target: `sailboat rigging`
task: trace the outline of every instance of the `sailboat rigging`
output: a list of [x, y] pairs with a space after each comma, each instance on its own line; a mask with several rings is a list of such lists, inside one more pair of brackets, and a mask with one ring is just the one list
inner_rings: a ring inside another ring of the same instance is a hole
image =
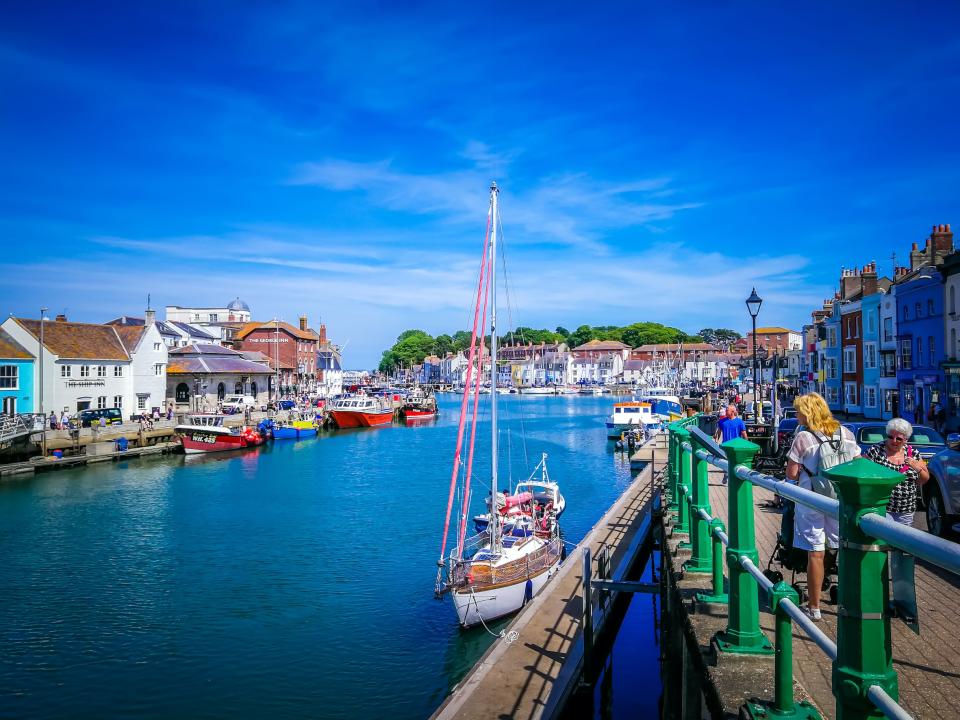
[[[561, 563], [563, 546], [558, 519], [564, 503], [557, 484], [548, 479], [545, 453], [537, 469], [541, 469], [541, 481], [535, 484], [530, 477], [511, 493], [498, 494], [498, 382], [497, 299], [496, 273], [499, 188], [492, 182], [486, 233], [477, 289], [474, 317], [448, 501], [435, 588], [436, 597], [452, 596], [461, 627], [469, 627], [518, 611], [547, 583]], [[491, 464], [489, 512], [476, 527], [476, 534], [466, 537], [478, 406], [483, 377], [483, 350], [488, 298], [490, 307], [490, 374]], [[446, 549], [453, 503], [458, 494], [461, 499], [455, 545], [448, 554]], [[465, 465], [461, 461], [469, 399], [472, 395], [473, 401], [468, 457]], [[460, 471], [465, 470], [462, 488], [457, 488]]]

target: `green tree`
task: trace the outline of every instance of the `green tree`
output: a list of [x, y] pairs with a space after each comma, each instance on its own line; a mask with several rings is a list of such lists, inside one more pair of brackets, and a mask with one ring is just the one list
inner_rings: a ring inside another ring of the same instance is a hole
[[561, 341], [565, 341], [569, 337], [570, 333], [565, 327], [561, 326], [557, 326], [554, 331], [557, 335], [562, 337]]
[[442, 358], [449, 352], [453, 352], [454, 346], [454, 340], [450, 335], [444, 334], [436, 336], [434, 343], [434, 354]]
[[594, 332], [590, 325], [582, 325], [569, 335], [568, 343], [571, 348], [579, 346], [595, 338]]
[[468, 331], [462, 330], [454, 333], [453, 340], [454, 351], [465, 351], [469, 349], [472, 332]]

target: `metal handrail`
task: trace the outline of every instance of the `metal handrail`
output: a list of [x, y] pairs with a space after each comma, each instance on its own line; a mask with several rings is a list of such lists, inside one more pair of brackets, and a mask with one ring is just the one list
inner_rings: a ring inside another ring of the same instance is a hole
[[[900, 549], [954, 573], [960, 574], [960, 545], [944, 540], [905, 526], [877, 513], [869, 512], [858, 519], [859, 526], [870, 535]], [[788, 481], [769, 476], [739, 464], [734, 470], [738, 478], [835, 518], [839, 518], [839, 501], [800, 487]], [[838, 656], [837, 646], [790, 598], [782, 598], [778, 604], [791, 619], [835, 663]], [[729, 474], [730, 468], [727, 459], [713, 454], [722, 451], [714, 441], [697, 428], [691, 428], [690, 432], [702, 444], [715, 452], [694, 448], [690, 442], [682, 442], [681, 449]], [[872, 685], [867, 689], [866, 696], [885, 716], [894, 720], [907, 720], [913, 717], [879, 685]], [[740, 554], [735, 560], [769, 596], [775, 586], [748, 556]], [[710, 533], [729, 548], [729, 536], [719, 528]], [[710, 524], [714, 519], [705, 509], [699, 508], [695, 515]], [[692, 504], [693, 499], [682, 485], [678, 490], [684, 501]]]

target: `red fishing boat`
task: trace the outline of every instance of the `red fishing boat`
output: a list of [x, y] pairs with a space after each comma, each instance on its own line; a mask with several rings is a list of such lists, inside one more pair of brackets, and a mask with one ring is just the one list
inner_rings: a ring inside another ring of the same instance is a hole
[[400, 413], [404, 420], [408, 422], [412, 421], [427, 420], [435, 418], [438, 414], [438, 410], [435, 395], [426, 393], [418, 387], [414, 389], [406, 399], [401, 408]]
[[187, 422], [176, 426], [175, 430], [186, 454], [194, 454], [235, 450], [260, 445], [263, 441], [262, 436], [254, 429], [246, 426], [230, 428], [223, 426], [224, 415], [200, 414], [187, 416]]
[[329, 410], [330, 416], [339, 428], [372, 427], [386, 425], [392, 423], [394, 411], [391, 402], [385, 398], [357, 395], [359, 396], [350, 396], [336, 400]]

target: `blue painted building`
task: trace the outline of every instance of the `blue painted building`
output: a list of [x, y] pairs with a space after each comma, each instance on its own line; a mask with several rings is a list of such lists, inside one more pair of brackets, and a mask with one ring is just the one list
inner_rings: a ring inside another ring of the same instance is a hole
[[37, 401], [38, 394], [34, 390], [35, 374], [35, 357], [5, 331], [0, 328], [0, 414], [12, 414], [38, 412]]
[[897, 378], [899, 393], [900, 415], [912, 423], [926, 423], [931, 404], [943, 401], [944, 379], [942, 364], [946, 359], [944, 339], [943, 282], [941, 274], [931, 265], [924, 265], [899, 277], [893, 286], [897, 309]]
[[880, 359], [881, 329], [880, 315], [882, 294], [876, 293], [864, 296], [861, 300], [862, 332], [862, 361], [863, 376], [862, 407], [863, 416], [868, 419], [882, 419], [882, 395], [880, 387], [881, 367]]
[[823, 322], [821, 331], [823, 335], [821, 357], [821, 368], [820, 375], [823, 379], [823, 395], [832, 411], [839, 411], [843, 405], [842, 381], [840, 372], [841, 350], [840, 335], [841, 315], [839, 302], [836, 298], [830, 308], [830, 314]]

